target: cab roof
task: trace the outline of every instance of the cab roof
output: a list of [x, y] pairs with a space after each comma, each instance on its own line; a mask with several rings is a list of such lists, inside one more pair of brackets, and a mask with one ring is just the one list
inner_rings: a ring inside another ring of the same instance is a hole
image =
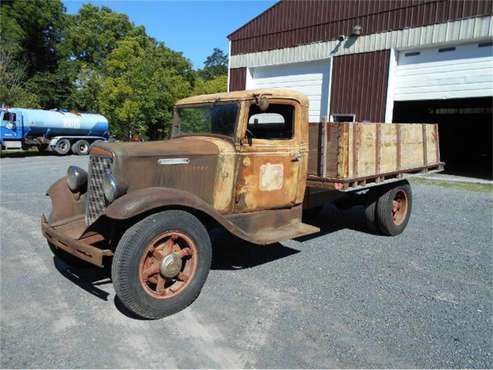
[[292, 99], [297, 100], [300, 104], [308, 106], [308, 98], [303, 94], [297, 91], [286, 89], [257, 89], [253, 90], [248, 90], [202, 95], [194, 96], [182, 99], [177, 102], [176, 105], [186, 105], [222, 101], [228, 101], [232, 100], [236, 101], [241, 100], [249, 100], [261, 95], [273, 98]]

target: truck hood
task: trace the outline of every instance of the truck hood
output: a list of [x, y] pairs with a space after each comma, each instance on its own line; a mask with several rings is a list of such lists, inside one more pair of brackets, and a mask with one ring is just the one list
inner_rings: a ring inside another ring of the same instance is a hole
[[219, 147], [224, 145], [218, 145], [218, 141], [224, 142], [225, 140], [216, 138], [197, 136], [187, 136], [168, 140], [148, 142], [142, 143], [138, 142], [132, 143], [105, 143], [99, 142], [93, 145], [94, 148], [100, 148], [114, 154], [116, 160], [120, 160], [129, 157], [155, 157], [168, 156], [172, 157], [181, 156], [204, 156], [217, 155], [221, 152]]
[[[96, 143], [91, 148], [90, 155], [113, 156], [112, 172], [115, 177], [125, 183], [128, 187], [128, 192], [151, 187], [175, 188], [194, 194], [219, 210], [223, 210], [230, 206], [234, 174], [236, 153], [234, 144], [226, 139], [209, 136], [186, 136], [164, 141], [141, 143]], [[166, 160], [180, 157], [180, 161], [166, 161]]]

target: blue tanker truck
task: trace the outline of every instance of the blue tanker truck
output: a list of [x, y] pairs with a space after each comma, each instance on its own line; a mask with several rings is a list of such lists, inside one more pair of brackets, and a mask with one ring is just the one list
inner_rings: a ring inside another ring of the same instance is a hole
[[31, 146], [35, 146], [41, 151], [50, 150], [62, 155], [72, 152], [79, 155], [86, 155], [89, 149], [89, 145], [96, 140], [108, 140], [109, 136], [108, 120], [100, 114], [86, 113], [75, 113], [57, 110], [49, 110], [14, 108], [0, 108], [0, 143], [2, 149], [25, 149]]

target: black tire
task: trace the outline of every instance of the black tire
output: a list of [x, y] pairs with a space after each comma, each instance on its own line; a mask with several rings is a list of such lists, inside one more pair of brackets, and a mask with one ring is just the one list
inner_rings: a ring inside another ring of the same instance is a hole
[[[119, 242], [114, 255], [112, 266], [112, 278], [116, 294], [125, 307], [140, 317], [151, 319], [161, 318], [180, 311], [192, 303], [198, 296], [207, 278], [210, 269], [212, 253], [211, 243], [208, 232], [202, 223], [194, 216], [187, 212], [179, 210], [168, 210], [148, 216], [128, 229], [124, 234]], [[195, 272], [188, 283], [182, 290], [168, 298], [162, 299], [156, 298], [146, 291], [142, 282], [139, 267], [148, 250], [148, 246], [157, 238], [165, 232], [178, 232], [187, 236], [192, 240], [195, 246], [197, 256]]]
[[67, 264], [71, 266], [78, 267], [88, 267], [93, 266], [87, 262], [80, 259], [66, 252], [65, 251], [54, 246], [52, 243], [48, 242], [49, 247], [53, 254], [58, 258]]
[[377, 202], [378, 198], [370, 194], [369, 193], [369, 197], [367, 201], [364, 205], [365, 222], [367, 230], [371, 232], [378, 232], [379, 229], [377, 223], [377, 219], [376, 212]]
[[86, 140], [78, 140], [74, 144], [73, 143], [71, 148], [73, 153], [79, 155], [88, 155], [89, 151], [89, 142]]
[[[409, 221], [412, 209], [412, 193], [410, 185], [407, 181], [404, 181], [396, 184], [382, 195], [378, 199], [376, 207], [376, 214], [378, 226], [380, 230], [384, 235], [393, 236], [401, 234], [406, 227]], [[394, 205], [393, 205], [395, 199], [398, 202], [397, 211], [393, 210]]]
[[71, 145], [69, 139], [63, 138], [64, 139], [59, 139], [56, 144], [54, 150], [60, 155], [65, 155], [69, 153], [71, 148]]

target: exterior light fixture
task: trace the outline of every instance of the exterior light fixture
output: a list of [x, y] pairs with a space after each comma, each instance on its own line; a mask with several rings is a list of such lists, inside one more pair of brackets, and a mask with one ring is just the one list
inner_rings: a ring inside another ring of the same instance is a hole
[[351, 34], [351, 36], [360, 36], [362, 32], [362, 26], [358, 25], [355, 25], [352, 29]]

